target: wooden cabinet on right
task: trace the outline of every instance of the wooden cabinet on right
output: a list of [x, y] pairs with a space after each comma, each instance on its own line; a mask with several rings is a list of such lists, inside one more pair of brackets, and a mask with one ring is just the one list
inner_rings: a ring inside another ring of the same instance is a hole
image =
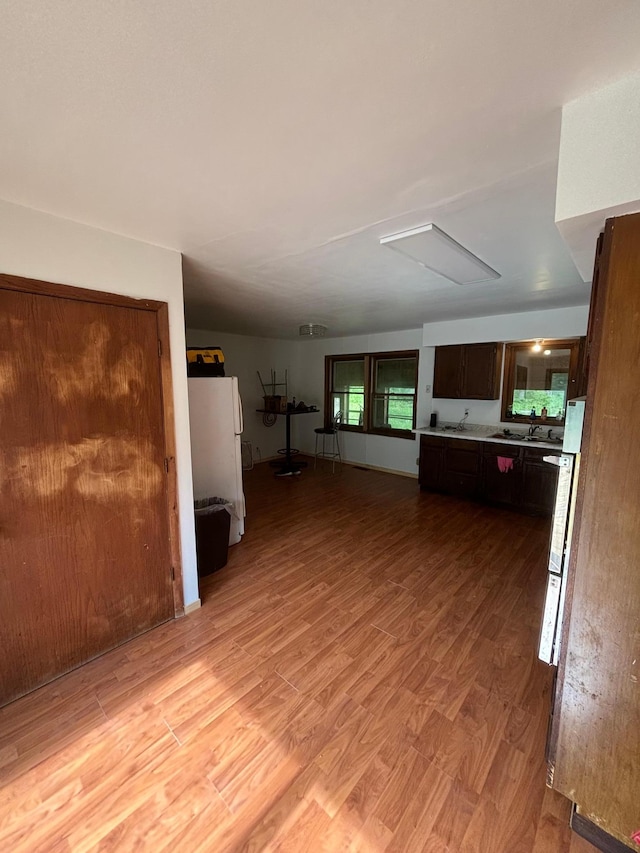
[[551, 732], [549, 776], [552, 786], [575, 802], [581, 834], [590, 826], [595, 840], [605, 832], [612, 838], [602, 850], [639, 850], [631, 836], [640, 829], [640, 534], [640, 502], [638, 498], [640, 398], [638, 390], [640, 291], [640, 213], [607, 220], [599, 267], [598, 284], [591, 307], [588, 348], [589, 375], [579, 479], [558, 672], [557, 692]]
[[435, 347], [435, 358], [433, 392], [434, 398], [464, 399], [499, 399], [503, 346], [500, 342], [461, 345], [441, 346]]

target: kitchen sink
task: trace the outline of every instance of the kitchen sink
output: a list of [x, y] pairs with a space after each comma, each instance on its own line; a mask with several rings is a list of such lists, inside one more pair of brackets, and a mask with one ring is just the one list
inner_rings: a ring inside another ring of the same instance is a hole
[[495, 433], [489, 436], [491, 438], [515, 440], [519, 441], [536, 442], [542, 439], [537, 436], [531, 436], [515, 433], [505, 434], [500, 432], [499, 433]]

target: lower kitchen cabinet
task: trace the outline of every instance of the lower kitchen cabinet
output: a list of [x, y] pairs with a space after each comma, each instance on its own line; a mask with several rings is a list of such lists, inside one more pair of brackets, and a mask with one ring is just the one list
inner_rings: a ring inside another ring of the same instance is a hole
[[522, 466], [522, 482], [520, 498], [523, 509], [529, 512], [537, 514], [550, 514], [553, 510], [558, 478], [558, 468], [543, 461], [541, 457], [546, 454], [525, 448]]
[[468, 441], [458, 441], [454, 440], [447, 441], [444, 453], [442, 483], [444, 492], [461, 497], [477, 497], [481, 491], [481, 471], [482, 465], [481, 446], [480, 442]]
[[[519, 500], [522, 483], [522, 463], [521, 456], [522, 448], [517, 446], [500, 444], [485, 443], [483, 449], [483, 498], [491, 503], [510, 506], [516, 504]], [[513, 467], [506, 472], [501, 472], [497, 462], [500, 457], [511, 459]]]
[[445, 446], [443, 440], [434, 437], [422, 435], [420, 443], [419, 470], [419, 482], [421, 487], [434, 491], [443, 491], [444, 455]]
[[[422, 489], [442, 492], [460, 497], [472, 498], [534, 514], [548, 515], [552, 513], [558, 474], [558, 469], [543, 461], [543, 456], [553, 454], [549, 449], [531, 447], [425, 435], [421, 435], [420, 448], [419, 483]], [[501, 471], [498, 462], [499, 457], [511, 460], [512, 466], [505, 472]]]

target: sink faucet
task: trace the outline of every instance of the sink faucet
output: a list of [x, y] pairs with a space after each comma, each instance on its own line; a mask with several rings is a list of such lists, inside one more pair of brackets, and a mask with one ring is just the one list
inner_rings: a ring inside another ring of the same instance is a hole
[[535, 425], [532, 423], [528, 431], [529, 436], [533, 436], [535, 434], [536, 430], [540, 429], [540, 425]]

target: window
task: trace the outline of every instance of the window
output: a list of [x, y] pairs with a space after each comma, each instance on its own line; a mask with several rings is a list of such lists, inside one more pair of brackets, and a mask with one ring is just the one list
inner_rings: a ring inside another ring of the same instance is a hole
[[325, 367], [326, 392], [325, 409], [327, 421], [341, 412], [341, 428], [346, 430], [413, 438], [411, 431], [415, 424], [418, 353], [413, 350], [401, 352], [327, 356]]
[[543, 343], [541, 352], [533, 352], [532, 347], [533, 342], [506, 343], [505, 375], [502, 402], [502, 420], [529, 422], [533, 412], [538, 419], [546, 409], [546, 418], [560, 425], [564, 423], [566, 403], [575, 393], [578, 366], [579, 338]]

